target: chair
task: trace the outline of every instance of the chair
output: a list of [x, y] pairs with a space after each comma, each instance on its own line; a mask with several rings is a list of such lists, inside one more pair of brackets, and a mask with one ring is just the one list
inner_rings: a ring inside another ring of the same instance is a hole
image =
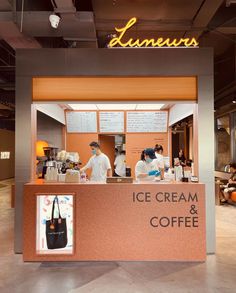
[[231, 193], [231, 197], [230, 198], [232, 202], [236, 203], [236, 191], [234, 191]]

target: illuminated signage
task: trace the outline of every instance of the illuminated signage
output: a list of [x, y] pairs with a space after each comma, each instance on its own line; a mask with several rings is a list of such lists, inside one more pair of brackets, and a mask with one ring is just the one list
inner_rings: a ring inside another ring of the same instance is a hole
[[10, 159], [10, 152], [0, 152], [0, 159]]
[[149, 39], [145, 39], [143, 40], [130, 38], [128, 41], [124, 41], [126, 32], [137, 22], [137, 18], [133, 17], [127, 23], [124, 27], [120, 28], [115, 28], [115, 29], [119, 35], [112, 38], [109, 43], [108, 47], [112, 48], [113, 47], [132, 47], [130, 48], [137, 47], [197, 47], [199, 44], [195, 38], [184, 38], [176, 39], [176, 38], [172, 40], [169, 38], [165, 39], [160, 37], [161, 38], [153, 39], [155, 38]]

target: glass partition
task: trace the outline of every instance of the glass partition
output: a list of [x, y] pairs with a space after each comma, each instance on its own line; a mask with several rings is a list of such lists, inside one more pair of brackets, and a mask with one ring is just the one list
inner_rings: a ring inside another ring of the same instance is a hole
[[219, 171], [227, 171], [227, 166], [231, 161], [231, 137], [230, 132], [231, 134], [230, 121], [230, 115], [228, 114], [226, 115], [216, 119], [216, 170]]

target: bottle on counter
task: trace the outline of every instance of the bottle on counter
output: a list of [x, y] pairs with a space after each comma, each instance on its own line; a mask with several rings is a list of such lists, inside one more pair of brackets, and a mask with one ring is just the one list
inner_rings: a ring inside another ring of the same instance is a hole
[[176, 166], [174, 167], [175, 173], [175, 180], [177, 181], [181, 181], [183, 176], [183, 170], [182, 166]]
[[86, 174], [83, 170], [80, 174], [80, 182], [82, 183], [86, 183]]

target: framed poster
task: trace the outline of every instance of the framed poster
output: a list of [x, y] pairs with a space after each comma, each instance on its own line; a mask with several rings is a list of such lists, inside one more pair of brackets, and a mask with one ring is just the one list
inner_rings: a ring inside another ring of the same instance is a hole
[[124, 112], [120, 111], [108, 111], [104, 112], [103, 111], [99, 112], [99, 119], [100, 133], [123, 133], [124, 131]]
[[67, 132], [70, 133], [96, 133], [97, 131], [97, 115], [96, 111], [83, 112], [81, 111], [66, 111], [66, 120]]
[[128, 111], [127, 114], [127, 132], [132, 133], [145, 133], [150, 132], [148, 133], [163, 132], [167, 132], [168, 111]]
[[73, 254], [74, 248], [74, 194], [37, 194], [36, 198], [37, 202], [36, 209], [37, 209], [36, 230], [36, 254]]

